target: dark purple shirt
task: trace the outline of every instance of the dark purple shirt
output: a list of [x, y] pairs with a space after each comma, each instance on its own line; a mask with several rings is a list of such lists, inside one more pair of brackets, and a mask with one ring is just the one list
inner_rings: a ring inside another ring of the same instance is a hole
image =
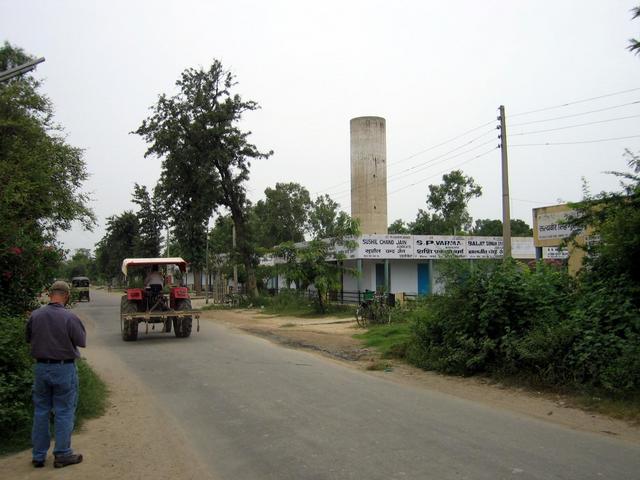
[[81, 358], [77, 347], [86, 347], [86, 331], [80, 319], [72, 312], [59, 303], [51, 303], [33, 311], [26, 325], [26, 341], [31, 344], [31, 354], [34, 358], [43, 359], [63, 360]]

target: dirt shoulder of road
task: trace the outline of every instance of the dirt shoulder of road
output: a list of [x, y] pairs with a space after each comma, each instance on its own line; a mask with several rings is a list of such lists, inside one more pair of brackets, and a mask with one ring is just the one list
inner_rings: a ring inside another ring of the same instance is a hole
[[[45, 469], [34, 469], [31, 465], [31, 451], [28, 450], [0, 458], [0, 472], [7, 478], [24, 480], [39, 479], [97, 479], [104, 480], [143, 479], [166, 480], [179, 479], [206, 480], [214, 478], [194, 453], [189, 440], [174, 419], [156, 405], [153, 396], [120, 359], [104, 348], [90, 345], [82, 352], [91, 366], [107, 384], [109, 390], [108, 409], [102, 417], [85, 422], [79, 432], [73, 433], [72, 444], [75, 451], [84, 454], [84, 463], [61, 469], [53, 469], [53, 457], [50, 450]], [[89, 319], [83, 318], [90, 339], [95, 326]]]
[[640, 425], [635, 425], [599, 414], [572, 407], [569, 398], [507, 386], [480, 378], [468, 378], [447, 376], [419, 369], [397, 360], [384, 360], [388, 367], [381, 371], [370, 370], [380, 366], [380, 355], [374, 350], [363, 347], [363, 342], [352, 336], [361, 331], [352, 320], [341, 318], [306, 319], [294, 317], [267, 315], [257, 310], [237, 310], [217, 309], [202, 312], [203, 321], [214, 321], [239, 330], [263, 337], [279, 344], [293, 348], [306, 349], [387, 380], [418, 388], [426, 388], [496, 408], [530, 416], [546, 422], [562, 425], [570, 428], [640, 443]]

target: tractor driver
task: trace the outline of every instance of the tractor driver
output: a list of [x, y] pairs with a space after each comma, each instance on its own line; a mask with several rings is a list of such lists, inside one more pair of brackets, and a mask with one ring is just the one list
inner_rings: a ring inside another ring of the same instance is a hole
[[153, 265], [151, 270], [145, 279], [144, 284], [145, 282], [145, 287], [149, 288], [153, 285], [159, 285], [161, 290], [164, 285], [164, 279], [162, 275], [159, 271], [158, 265]]

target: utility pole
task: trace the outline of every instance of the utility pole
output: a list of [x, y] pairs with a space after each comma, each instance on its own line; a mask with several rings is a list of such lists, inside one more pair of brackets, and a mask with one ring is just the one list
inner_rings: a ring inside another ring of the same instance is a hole
[[17, 66], [8, 70], [0, 72], [0, 82], [4, 82], [9, 80], [17, 76], [27, 73], [32, 70], [34, 70], [37, 65], [45, 61], [45, 57], [42, 57], [37, 59]]
[[209, 219], [207, 219], [206, 235], [205, 240], [206, 238], [206, 247], [205, 251], [206, 257], [206, 284], [205, 303], [208, 304], [209, 302], [210, 275], [209, 256], [209, 227], [208, 223]]
[[503, 105], [499, 106], [500, 114], [498, 118], [500, 122], [500, 141], [502, 168], [502, 199], [503, 221], [503, 250], [505, 259], [511, 257], [511, 237], [510, 214], [509, 182], [508, 175], [507, 139], [506, 124], [505, 109]]
[[233, 272], [233, 276], [234, 294], [238, 294], [238, 276], [237, 265], [235, 261], [236, 239], [236, 232], [235, 223], [232, 227], [232, 242], [234, 258]]

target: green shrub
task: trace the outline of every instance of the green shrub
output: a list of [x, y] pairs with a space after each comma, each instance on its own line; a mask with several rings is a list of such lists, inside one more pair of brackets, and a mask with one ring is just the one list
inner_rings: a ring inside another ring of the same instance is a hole
[[30, 356], [28, 345], [25, 341], [25, 321], [22, 317], [0, 316], [0, 376], [0, 432], [2, 432], [1, 445], [14, 436], [27, 436], [31, 426], [32, 405], [31, 398], [31, 387], [33, 379], [32, 368], [32, 360]]
[[429, 297], [407, 315], [411, 320], [412, 336], [407, 349], [407, 359], [420, 367], [457, 375], [470, 375], [478, 373], [524, 377], [541, 384], [569, 386], [578, 389], [620, 396], [633, 396], [640, 393], [640, 312], [633, 299], [638, 297], [637, 287], [626, 277], [598, 279], [592, 275], [584, 275], [578, 284], [563, 271], [541, 263], [532, 270], [512, 260], [499, 263], [474, 265], [453, 262], [448, 266], [446, 293]]
[[304, 294], [292, 289], [281, 289], [276, 296], [271, 297], [265, 306], [265, 310], [270, 313], [285, 314], [294, 314], [303, 312], [306, 313], [312, 309], [311, 302]]
[[[29, 447], [33, 413], [31, 394], [33, 379], [33, 360], [30, 355], [29, 346], [25, 341], [25, 318], [0, 315], [0, 372], [0, 454]], [[101, 415], [106, 407], [107, 387], [84, 361], [78, 361], [80, 392], [77, 413], [77, 427], [83, 420]]]

